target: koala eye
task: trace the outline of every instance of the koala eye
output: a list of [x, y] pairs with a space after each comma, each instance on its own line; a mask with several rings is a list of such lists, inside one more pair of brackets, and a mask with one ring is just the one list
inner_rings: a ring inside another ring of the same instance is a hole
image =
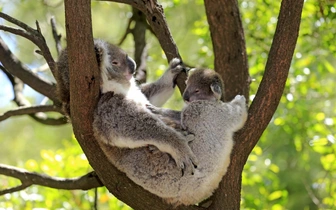
[[201, 90], [197, 89], [196, 88], [195, 93], [199, 93], [200, 91]]
[[119, 62], [117, 61], [113, 61], [112, 64], [115, 65], [119, 65]]

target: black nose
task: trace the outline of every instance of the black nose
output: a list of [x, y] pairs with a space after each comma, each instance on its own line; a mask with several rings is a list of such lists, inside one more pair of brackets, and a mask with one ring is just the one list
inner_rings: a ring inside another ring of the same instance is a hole
[[134, 60], [131, 58], [127, 56], [126, 57], [127, 64], [128, 66], [131, 74], [133, 74], [134, 73], [136, 68], [136, 64]]
[[183, 95], [183, 100], [187, 102], [189, 102], [190, 98], [189, 93], [188, 92], [184, 92]]

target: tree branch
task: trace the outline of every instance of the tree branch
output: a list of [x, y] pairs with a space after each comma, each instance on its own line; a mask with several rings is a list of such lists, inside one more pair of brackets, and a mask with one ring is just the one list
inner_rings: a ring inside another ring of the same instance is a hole
[[24, 31], [20, 29], [16, 29], [9, 27], [0, 25], [0, 30], [2, 30], [10, 32], [14, 34], [22, 36], [26, 38], [35, 44], [35, 45], [39, 47], [41, 51], [41, 53], [47, 62], [52, 73], [55, 74], [55, 71], [56, 65], [54, 60], [47, 45], [43, 35], [42, 34], [38, 23], [36, 20], [36, 30], [30, 27], [24, 23], [1, 12], [0, 13], [0, 18], [2, 18], [24, 29], [26, 31]]
[[57, 102], [59, 101], [57, 96], [56, 94], [56, 90], [55, 85], [39, 76], [31, 71], [20, 62], [12, 53], [4, 42], [0, 36], [0, 60], [3, 65], [7, 70], [9, 73], [19, 78], [26, 84], [38, 92], [46, 96], [52, 100], [52, 101]]
[[[25, 98], [22, 92], [24, 87], [24, 85], [22, 81], [16, 77], [13, 77], [4, 67], [0, 65], [0, 69], [5, 73], [12, 85], [14, 94], [14, 101], [18, 106], [31, 107], [31, 105], [29, 101]], [[48, 118], [46, 114], [39, 112], [40, 113], [31, 114], [27, 114], [31, 117], [36, 121], [46, 125], [62, 125], [67, 123], [67, 118], [65, 117], [57, 118], [59, 119]], [[64, 113], [60, 109], [60, 113]]]
[[242, 139], [241, 146], [237, 151], [242, 155], [244, 149], [244, 156], [246, 161], [248, 155], [252, 150], [270, 121], [276, 110], [282, 95], [288, 75], [289, 70], [296, 44], [299, 32], [303, 4], [304, 0], [290, 1], [292, 0], [283, 0], [281, 4], [280, 12], [276, 29], [272, 45], [269, 53], [264, 75], [254, 99], [249, 110], [249, 118], [243, 131], [239, 132], [239, 139]]
[[1, 115], [0, 116], [0, 122], [5, 120], [13, 116], [17, 116], [29, 114], [35, 114], [41, 112], [57, 112], [61, 113], [62, 111], [60, 108], [53, 105], [39, 105], [35, 106], [25, 107], [20, 107], [16, 109], [12, 110], [10, 110]]
[[207, 18], [209, 24], [215, 57], [214, 65], [217, 72], [222, 75], [225, 88], [225, 101], [230, 101], [238, 94], [243, 95], [248, 99], [249, 93], [249, 84], [250, 84], [245, 40], [243, 27], [238, 6], [238, 1], [234, 0], [221, 1], [205, 0], [204, 2]]
[[135, 78], [140, 84], [146, 82], [147, 71], [146, 68], [147, 48], [146, 37], [146, 31], [148, 27], [148, 25], [145, 18], [143, 13], [137, 9], [133, 7], [132, 8], [133, 13], [132, 20], [136, 22], [132, 31], [134, 42], [135, 48], [134, 57], [136, 64], [137, 62], [137, 67], [136, 71]]
[[21, 181], [22, 185], [16, 187], [3, 190], [0, 190], [0, 195], [3, 195], [7, 193], [10, 193], [22, 190], [32, 185], [38, 185], [52, 188], [56, 189], [73, 190], [87, 190], [103, 186], [103, 185], [94, 171], [87, 174], [77, 178], [70, 178], [68, 179], [64, 178], [52, 177], [42, 174], [40, 174], [11, 166], [3, 165], [5, 164], [0, 164], [0, 174], [18, 179]]
[[53, 37], [55, 41], [56, 49], [59, 56], [62, 50], [61, 41], [61, 36], [62, 38], [61, 34], [58, 33], [56, 27], [56, 21], [54, 17], [53, 16], [50, 20], [52, 31]]
[[127, 38], [128, 34], [130, 34], [132, 30], [131, 28], [131, 24], [133, 20], [133, 17], [129, 18], [126, 29], [124, 34], [120, 40], [118, 44], [118, 46], [122, 45], [122, 44], [125, 40]]

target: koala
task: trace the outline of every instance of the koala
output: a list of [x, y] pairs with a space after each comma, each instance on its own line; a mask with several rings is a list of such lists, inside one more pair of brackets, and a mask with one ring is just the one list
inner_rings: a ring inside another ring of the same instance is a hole
[[[194, 68], [188, 71], [188, 77], [186, 83], [186, 88], [183, 94], [183, 99], [187, 104], [193, 101], [200, 100], [217, 101], [221, 100], [222, 102], [224, 99], [224, 84], [222, 79], [220, 75], [216, 72], [210, 69], [198, 68]], [[151, 105], [147, 105], [147, 108], [151, 110], [154, 113], [160, 116], [161, 119], [168, 125], [178, 130], [182, 130], [181, 121], [181, 111], [177, 111], [168, 109], [159, 108]]]
[[[199, 161], [196, 168], [193, 173], [187, 173], [182, 176], [180, 171], [172, 157], [167, 153], [159, 149], [153, 152], [146, 147], [128, 148], [124, 148], [117, 146], [107, 146], [102, 148], [109, 161], [115, 165], [118, 169], [126, 174], [134, 182], [150, 192], [160, 197], [165, 201], [173, 206], [184, 205], [192, 205], [198, 203], [212, 195], [213, 191], [217, 188], [219, 183], [226, 172], [230, 162], [230, 156], [233, 145], [233, 133], [243, 127], [247, 117], [245, 97], [237, 95], [231, 102], [225, 103], [221, 101], [201, 100], [192, 101], [181, 111], [181, 120], [183, 128], [194, 135], [194, 140], [189, 143], [190, 148]], [[111, 130], [111, 124], [113, 120], [111, 116], [107, 118], [96, 114], [93, 126], [98, 140], [105, 143], [106, 141], [100, 137], [105, 132]]]
[[[116, 46], [99, 39], [94, 39], [94, 46], [98, 65], [101, 71], [103, 66], [111, 68], [118, 72], [126, 72], [125, 76], [130, 80], [133, 75], [136, 68], [136, 64], [133, 59], [128, 56], [125, 52]], [[156, 81], [152, 83], [143, 84], [139, 87], [142, 92], [152, 105], [161, 106], [170, 98], [174, 91], [175, 84], [174, 81], [179, 73], [184, 70], [181, 65], [181, 61], [178, 59], [173, 59], [170, 64], [170, 68]], [[57, 83], [57, 92], [62, 103], [63, 110], [66, 116], [70, 116], [70, 105], [69, 72], [68, 56], [67, 49], [64, 49], [61, 53], [57, 63], [57, 70], [55, 76]], [[104, 91], [103, 81], [101, 81], [101, 91]], [[112, 73], [110, 69], [104, 71], [110, 71], [111, 75]], [[108, 54], [106, 54], [106, 49], [108, 49]], [[103, 76], [107, 76], [109, 74], [103, 74]]]
[[[113, 102], [107, 100], [115, 100], [113, 93], [108, 93], [107, 99], [101, 98], [97, 107], [97, 111], [94, 117], [94, 131], [98, 141], [106, 145], [102, 148], [109, 161], [128, 176], [134, 182], [152, 193], [161, 197], [165, 201], [175, 206], [182, 205], [190, 205], [198, 203], [212, 195], [225, 173], [230, 162], [230, 156], [233, 145], [233, 134], [243, 126], [247, 117], [246, 99], [242, 96], [237, 96], [232, 102], [224, 103], [218, 99], [222, 99], [223, 85], [220, 79], [218, 81], [213, 71], [205, 69], [200, 69], [189, 74], [185, 93], [189, 99], [188, 105], [181, 112], [175, 111], [179, 116], [181, 127], [194, 136], [193, 140], [189, 142], [189, 146], [196, 157], [200, 160], [192, 173], [186, 173], [183, 175], [170, 154], [159, 148], [153, 152], [148, 146], [128, 148], [106, 144], [107, 139], [114, 127], [127, 126], [131, 125], [122, 125], [112, 116], [105, 116], [117, 108], [111, 106], [111, 111], [107, 110], [106, 106], [110, 107]], [[197, 81], [198, 75], [208, 75], [207, 79], [208, 83], [192, 83]], [[150, 133], [157, 128], [150, 129], [146, 129]], [[123, 105], [115, 102], [116, 106], [123, 107]], [[163, 135], [167, 138], [163, 132], [157, 135]]]
[[[124, 57], [127, 61], [127, 55], [113, 55], [120, 52], [113, 49], [110, 44], [102, 41], [95, 42], [95, 46], [100, 66], [101, 82], [101, 88], [100, 86], [101, 95], [94, 114], [93, 131], [96, 138], [99, 142], [116, 148], [131, 149], [152, 145], [162, 152], [169, 154], [173, 161], [175, 166], [182, 173], [192, 174], [197, 164], [197, 160], [195, 156], [192, 152], [188, 144], [189, 141], [193, 140], [193, 136], [185, 136], [166, 125], [156, 115], [152, 113], [146, 108], [146, 104], [150, 104], [150, 99], [154, 98], [157, 103], [161, 101], [157, 99], [156, 94], [163, 94], [166, 85], [173, 89], [173, 80], [176, 74], [182, 70], [179, 59], [175, 59], [170, 62], [169, 69], [158, 82], [154, 84], [153, 90], [148, 94], [149, 100], [146, 96], [136, 84], [133, 74], [135, 65], [130, 65], [127, 67], [123, 63], [115, 62], [113, 58]], [[146, 84], [145, 87], [150, 87], [150, 84]], [[167, 83], [170, 78], [171, 80], [170, 84]], [[120, 68], [121, 64], [125, 66]]]

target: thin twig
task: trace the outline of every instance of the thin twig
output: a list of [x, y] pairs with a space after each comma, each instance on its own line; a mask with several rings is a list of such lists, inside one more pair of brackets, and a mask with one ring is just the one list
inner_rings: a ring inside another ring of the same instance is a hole
[[24, 107], [20, 107], [16, 109], [12, 110], [10, 110], [1, 115], [0, 116], [0, 122], [5, 120], [11, 117], [16, 116], [24, 115], [29, 114], [35, 114], [41, 112], [57, 112], [62, 113], [62, 109], [53, 105], [38, 105], [36, 106]]
[[56, 189], [75, 190], [87, 190], [103, 186], [103, 185], [99, 178], [94, 171], [80, 177], [74, 178], [65, 178], [53, 177], [46, 175], [33, 172], [30, 172], [26, 170], [11, 166], [0, 164], [0, 174], [18, 179], [21, 181], [22, 185], [4, 190], [0, 190], [0, 195], [3, 195], [7, 193], [10, 193], [22, 190], [32, 185], [38, 185], [52, 188]]
[[0, 12], [0, 18], [2, 18], [22, 28], [27, 31], [29, 31], [31, 28], [26, 24], [4, 13]]
[[0, 37], [0, 60], [9, 73], [19, 78], [26, 84], [38, 92], [46, 96], [55, 102], [59, 101], [57, 96], [56, 93], [56, 88], [54, 84], [44, 79], [31, 71], [18, 60], [12, 53], [9, 49], [8, 47]]
[[61, 34], [58, 33], [56, 27], [56, 22], [55, 17], [52, 17], [50, 20], [52, 31], [53, 37], [55, 41], [56, 47], [56, 49], [59, 56], [62, 50], [61, 41], [61, 36], [62, 38]]
[[126, 30], [124, 34], [118, 44], [119, 46], [124, 42], [127, 37], [127, 35], [131, 33], [132, 32], [131, 25], [131, 24], [133, 20], [132, 16], [131, 18], [129, 18]]
[[[17, 105], [22, 107], [23, 105], [26, 109], [30, 110], [27, 108], [31, 107], [31, 103], [25, 98], [22, 92], [23, 92], [24, 85], [22, 81], [16, 77], [12, 76], [6, 69], [6, 68], [0, 65], [1, 70], [5, 73], [12, 85], [14, 94], [14, 98], [13, 100]], [[63, 125], [67, 123], [68, 121], [66, 117], [61, 117], [57, 119], [52, 118], [48, 118], [47, 115], [41, 112], [37, 112], [39, 113], [26, 113], [36, 121], [46, 125]], [[58, 108], [58, 112], [62, 113], [62, 109]], [[8, 114], [5, 113], [6, 115], [3, 120], [8, 118], [8, 116], [7, 118]]]
[[38, 21], [36, 21], [36, 30], [30, 27], [24, 23], [20, 21], [1, 12], [0, 13], [0, 18], [2, 18], [20, 27], [25, 30], [17, 29], [10, 27], [1, 25], [0, 30], [3, 30], [20, 36], [24, 37], [32, 42], [37, 46], [39, 47], [43, 56], [47, 62], [52, 73], [55, 74], [55, 70], [56, 66], [55, 67], [55, 62], [46, 43], [45, 39], [41, 32]]

